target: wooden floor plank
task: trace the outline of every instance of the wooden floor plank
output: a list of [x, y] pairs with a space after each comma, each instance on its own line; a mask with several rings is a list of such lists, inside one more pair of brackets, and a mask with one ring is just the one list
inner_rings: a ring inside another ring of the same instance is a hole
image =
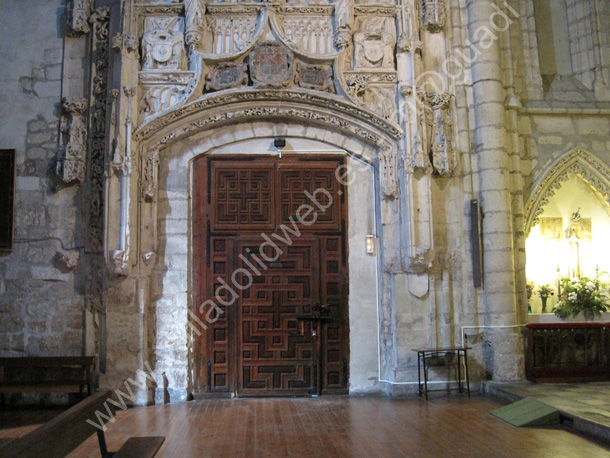
[[[471, 399], [461, 396], [438, 397], [427, 402], [419, 398], [396, 400], [380, 397], [273, 398], [198, 401], [180, 404], [137, 408], [119, 412], [115, 423], [109, 424], [106, 434], [110, 450], [116, 450], [130, 437], [159, 435], [167, 437], [157, 456], [162, 458], [241, 457], [368, 457], [491, 457], [495, 458], [582, 457], [593, 458], [610, 456], [610, 447], [573, 434], [560, 427], [538, 428], [517, 428], [496, 418], [488, 413], [502, 405], [482, 395], [474, 395]], [[99, 458], [99, 453], [95, 437], [91, 437], [68, 458]], [[20, 431], [19, 427], [0, 431], [0, 438], [13, 436]], [[24, 431], [32, 426], [21, 426]]]

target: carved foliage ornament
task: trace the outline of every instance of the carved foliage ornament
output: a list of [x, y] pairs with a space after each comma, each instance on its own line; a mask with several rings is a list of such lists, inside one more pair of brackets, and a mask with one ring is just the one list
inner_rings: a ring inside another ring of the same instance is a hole
[[[317, 95], [298, 91], [288, 90], [284, 91], [252, 91], [230, 94], [224, 94], [216, 96], [203, 98], [183, 107], [174, 110], [170, 115], [159, 118], [146, 124], [133, 135], [137, 141], [151, 136], [166, 126], [195, 113], [214, 108], [226, 106], [229, 104], [256, 101], [263, 104], [267, 101], [274, 101], [307, 104], [313, 108], [320, 107], [340, 113], [344, 115], [351, 116], [370, 124], [381, 130], [391, 137], [397, 139], [402, 138], [403, 133], [396, 125], [344, 101], [329, 97], [322, 94]], [[176, 138], [176, 133], [168, 135]]]
[[109, 93], [108, 89], [109, 41], [109, 8], [98, 7], [91, 17], [93, 42], [92, 55], [92, 84], [90, 89], [93, 106], [93, 112], [90, 117], [90, 124], [91, 150], [89, 155], [88, 174], [88, 192], [87, 201], [89, 205], [87, 219], [86, 252], [101, 252], [103, 248], [104, 220], [105, 215], [104, 202], [104, 174], [105, 166], [107, 106]]

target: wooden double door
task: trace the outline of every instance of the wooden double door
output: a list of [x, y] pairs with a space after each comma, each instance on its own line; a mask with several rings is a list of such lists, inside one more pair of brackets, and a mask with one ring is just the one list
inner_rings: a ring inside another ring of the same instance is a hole
[[194, 254], [198, 333], [195, 355], [195, 390], [201, 393], [236, 393], [241, 396], [301, 395], [346, 393], [348, 385], [348, 334], [346, 226], [345, 222], [346, 196], [339, 178], [342, 174], [343, 159], [339, 157], [298, 157], [205, 156], [194, 163]]

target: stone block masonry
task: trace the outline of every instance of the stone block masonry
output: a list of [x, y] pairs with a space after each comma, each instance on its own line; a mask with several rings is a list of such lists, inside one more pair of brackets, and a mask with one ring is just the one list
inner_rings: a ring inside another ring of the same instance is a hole
[[12, 251], [0, 253], [0, 355], [81, 355], [83, 350], [83, 319], [84, 305], [81, 270], [72, 270], [57, 265], [56, 257], [59, 252], [66, 254], [77, 252], [72, 258], [79, 259], [77, 225], [79, 191], [74, 188], [56, 189], [53, 182], [54, 161], [58, 146], [59, 126], [59, 106], [61, 98], [63, 58], [63, 39], [58, 33], [56, 15], [63, 10], [65, 2], [61, 0], [52, 0], [43, 2], [11, 2], [10, 9], [13, 14], [3, 15], [0, 24], [5, 34], [22, 37], [17, 41], [4, 34], [0, 46], [0, 58], [5, 64], [0, 89], [3, 102], [0, 108], [0, 148], [15, 149], [17, 154], [14, 217], [14, 246]]

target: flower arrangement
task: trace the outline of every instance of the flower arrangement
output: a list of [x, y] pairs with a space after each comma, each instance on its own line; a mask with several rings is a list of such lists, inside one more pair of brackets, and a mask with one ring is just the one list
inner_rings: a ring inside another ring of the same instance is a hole
[[550, 284], [546, 284], [538, 287], [538, 293], [542, 300], [547, 299], [555, 294], [554, 289]]
[[553, 311], [559, 318], [565, 319], [571, 315], [576, 316], [581, 311], [586, 319], [591, 319], [597, 316], [600, 316], [602, 312], [608, 311], [608, 298], [604, 286], [598, 277], [594, 278], [584, 277], [579, 277], [571, 278], [565, 277], [560, 279], [562, 290], [561, 299]]

